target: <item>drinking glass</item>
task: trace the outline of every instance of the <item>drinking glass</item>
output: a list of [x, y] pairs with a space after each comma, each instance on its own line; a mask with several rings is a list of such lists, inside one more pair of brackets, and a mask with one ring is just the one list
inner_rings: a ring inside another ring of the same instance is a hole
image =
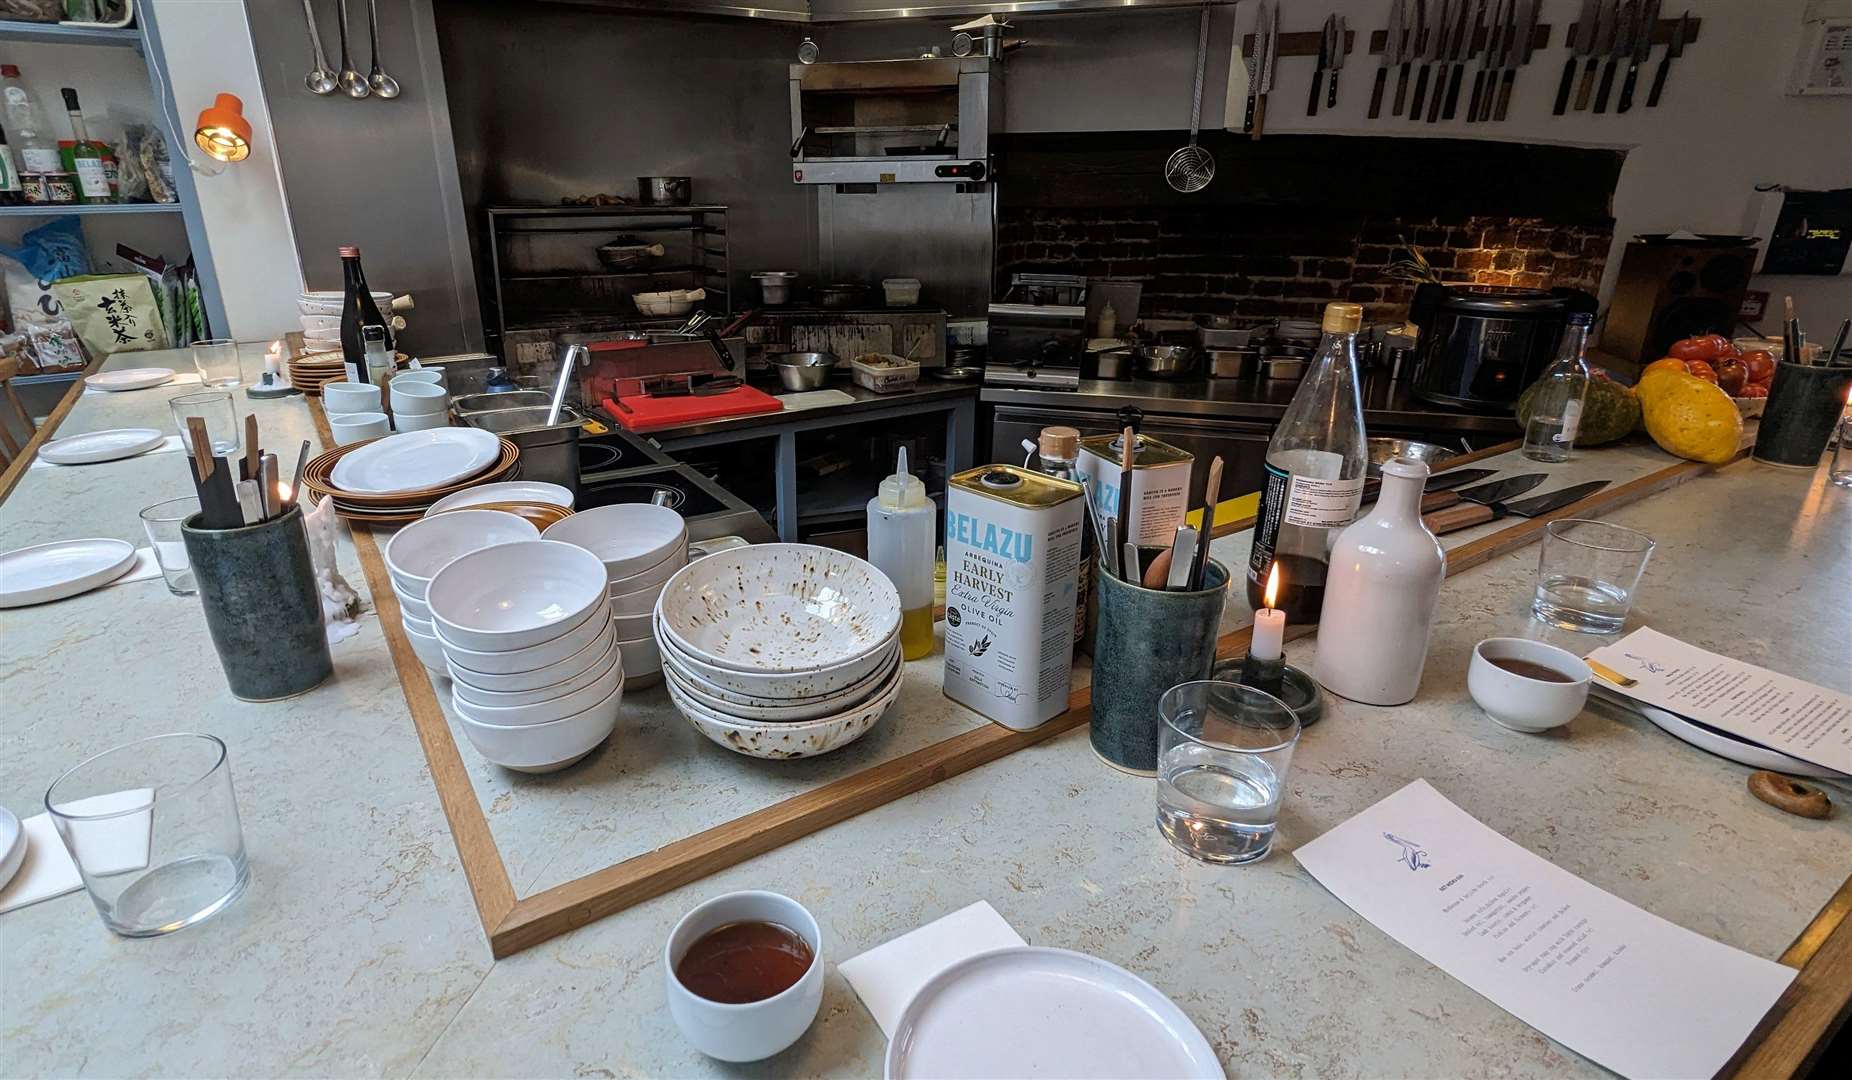
[[197, 497], [188, 496], [158, 503], [140, 511], [140, 517], [167, 587], [174, 595], [195, 595], [198, 590], [194, 572], [191, 568], [181, 531], [181, 523], [201, 509]]
[[242, 363], [237, 343], [232, 338], [220, 339], [204, 339], [194, 342], [191, 347], [193, 362], [204, 386], [237, 387], [243, 383]]
[[250, 879], [225, 744], [213, 735], [173, 732], [131, 742], [90, 757], [61, 775], [45, 793], [45, 806], [107, 929], [126, 937], [148, 937], [172, 932], [212, 916], [236, 899]]
[[1829, 468], [1829, 479], [1832, 484], [1843, 487], [1852, 487], [1852, 409], [1848, 409], [1840, 420], [1837, 440]]
[[190, 452], [191, 442], [187, 422], [190, 417], [198, 416], [205, 420], [208, 439], [214, 453], [221, 455], [238, 453], [240, 440], [233, 398], [228, 390], [210, 390], [179, 395], [169, 401], [179, 435]]
[[1600, 521], [1566, 518], [1549, 522], [1545, 528], [1532, 611], [1539, 620], [1566, 630], [1600, 634], [1613, 634], [1623, 628], [1635, 590], [1656, 543], [1645, 533]]
[[1236, 865], [1261, 859], [1270, 851], [1292, 752], [1301, 730], [1292, 708], [1263, 691], [1232, 681], [1206, 680], [1181, 683], [1160, 697], [1157, 821], [1160, 832], [1176, 847], [1200, 861]]

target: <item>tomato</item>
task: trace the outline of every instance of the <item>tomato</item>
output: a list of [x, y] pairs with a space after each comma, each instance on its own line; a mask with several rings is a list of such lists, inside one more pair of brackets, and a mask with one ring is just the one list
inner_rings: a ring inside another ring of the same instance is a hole
[[1643, 368], [1640, 374], [1641, 378], [1656, 371], [1667, 370], [1682, 374], [1689, 374], [1689, 365], [1687, 361], [1673, 357], [1666, 357], [1654, 361]]
[[1750, 383], [1742, 388], [1741, 392], [1733, 396], [1747, 398], [1766, 398], [1769, 393], [1768, 387], [1762, 384]]
[[1675, 342], [1668, 350], [1669, 356], [1688, 361], [1712, 361], [1730, 352], [1732, 346], [1728, 340], [1720, 335], [1712, 334], [1692, 337]]
[[1715, 384], [1719, 382], [1719, 376], [1717, 371], [1710, 363], [1702, 361], [1691, 361], [1688, 365], [1688, 373], [1692, 376]]
[[1767, 385], [1772, 379], [1775, 366], [1772, 353], [1764, 350], [1753, 350], [1742, 354], [1741, 361], [1747, 369], [1747, 382], [1751, 384]]
[[1718, 361], [1716, 366], [1717, 384], [1726, 392], [1733, 396], [1740, 396], [1740, 392], [1747, 383], [1747, 369], [1741, 360], [1731, 357], [1727, 357]]

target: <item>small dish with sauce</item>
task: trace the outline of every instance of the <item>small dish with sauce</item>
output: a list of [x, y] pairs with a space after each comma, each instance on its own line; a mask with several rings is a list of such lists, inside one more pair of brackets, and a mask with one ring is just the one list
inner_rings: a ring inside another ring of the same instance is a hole
[[1475, 645], [1468, 672], [1468, 693], [1498, 725], [1522, 732], [1537, 733], [1565, 725], [1582, 711], [1590, 689], [1591, 670], [1580, 658], [1561, 648], [1528, 638], [1488, 638]]
[[805, 907], [788, 897], [770, 891], [743, 891], [720, 895], [697, 906], [676, 924], [665, 946], [664, 965], [670, 1015], [686, 1038], [703, 1054], [728, 1062], [758, 1061], [787, 1049], [809, 1029], [820, 1007], [823, 985], [823, 945], [817, 921]]

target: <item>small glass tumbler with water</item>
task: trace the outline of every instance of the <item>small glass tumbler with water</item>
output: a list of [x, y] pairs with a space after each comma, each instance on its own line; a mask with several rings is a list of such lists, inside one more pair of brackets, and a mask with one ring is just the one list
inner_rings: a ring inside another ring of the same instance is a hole
[[197, 584], [185, 547], [181, 526], [186, 519], [200, 510], [199, 500], [191, 495], [158, 503], [140, 511], [140, 518], [167, 587], [174, 595], [192, 595], [198, 593]]
[[1539, 620], [1565, 630], [1602, 634], [1616, 633], [1623, 629], [1637, 585], [1656, 543], [1649, 536], [1635, 530], [1595, 520], [1565, 518], [1546, 524], [1532, 609]]
[[210, 387], [237, 387], [243, 383], [242, 361], [237, 342], [231, 338], [221, 339], [205, 339], [194, 342], [191, 347], [192, 358], [203, 385]]
[[146, 738], [99, 753], [68, 770], [49, 787], [44, 800], [50, 817], [107, 929], [127, 937], [148, 937], [172, 932], [212, 916], [236, 899], [249, 882], [249, 871], [225, 744], [213, 735], [175, 732]]
[[1160, 697], [1157, 815], [1158, 830], [1176, 847], [1198, 860], [1229, 865], [1262, 859], [1271, 848], [1292, 753], [1301, 729], [1292, 708], [1263, 691], [1231, 681], [1205, 680], [1178, 684]]
[[191, 446], [188, 423], [189, 418], [196, 416], [205, 420], [208, 440], [215, 455], [235, 454], [239, 449], [240, 437], [234, 403], [231, 393], [223, 390], [210, 390], [179, 395], [169, 401], [178, 434], [190, 454]]
[[1842, 416], [1838, 426], [1837, 441], [1831, 459], [1829, 470], [1829, 481], [1835, 486], [1852, 487], [1852, 406]]

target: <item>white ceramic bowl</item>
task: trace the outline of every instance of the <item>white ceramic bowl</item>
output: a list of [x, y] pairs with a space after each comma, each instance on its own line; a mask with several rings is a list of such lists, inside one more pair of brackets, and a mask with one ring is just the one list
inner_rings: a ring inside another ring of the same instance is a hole
[[618, 615], [614, 612], [612, 618], [619, 640], [637, 640], [649, 637], [652, 633], [652, 615], [647, 613], [640, 615]]
[[[614, 629], [607, 623], [598, 634], [576, 651], [552, 662], [530, 670], [499, 673], [480, 672], [461, 666], [446, 653], [446, 668], [455, 681], [468, 684], [472, 689], [493, 693], [511, 693], [542, 690], [571, 681], [595, 668], [616, 641]], [[500, 654], [487, 654], [492, 664]]]
[[388, 435], [392, 430], [387, 416], [380, 412], [352, 412], [348, 413], [332, 413], [327, 416], [330, 431], [337, 445], [344, 445]]
[[746, 720], [779, 723], [790, 723], [817, 719], [846, 711], [870, 699], [887, 685], [901, 661], [897, 652], [890, 663], [861, 682], [831, 695], [789, 702], [771, 702], [758, 699], [740, 700], [743, 696], [719, 691], [703, 685], [680, 668], [672, 657], [663, 659], [663, 675], [698, 704], [719, 715]]
[[679, 549], [685, 562], [688, 529], [686, 522], [676, 510], [650, 504], [622, 503], [587, 509], [553, 524], [542, 533], [544, 538], [578, 545], [598, 556], [605, 564], [609, 580], [618, 580], [657, 567]]
[[413, 617], [426, 624], [432, 623], [429, 607], [422, 598], [411, 594], [399, 587], [398, 583], [393, 581], [393, 591], [401, 609], [402, 615]]
[[430, 620], [420, 618], [414, 615], [402, 611], [401, 620], [403, 625], [419, 634], [430, 637], [436, 636], [434, 623]]
[[[659, 595], [667, 581], [688, 564], [688, 549], [684, 546], [670, 552], [657, 564], [627, 576], [612, 579], [609, 584], [610, 595], [615, 596], [647, 591], [652, 595]], [[650, 609], [654, 610], [653, 600]]]
[[798, 673], [827, 668], [866, 657], [898, 633], [901, 614], [898, 593], [887, 577], [867, 561], [828, 548], [798, 544], [766, 544], [713, 554], [682, 569], [666, 583], [657, 608], [663, 633], [683, 651], [708, 664], [750, 673]]
[[[662, 956], [669, 1010], [676, 1026], [698, 1051], [725, 1062], [749, 1062], [771, 1057], [795, 1043], [813, 1023], [822, 999], [825, 965], [824, 944], [816, 920], [800, 903], [779, 894], [761, 891], [727, 893], [701, 903], [678, 921], [669, 936]], [[703, 998], [682, 985], [674, 972], [694, 942], [724, 925], [750, 921], [765, 921], [785, 926], [806, 940], [814, 959], [798, 981], [781, 993], [757, 1002], [730, 1004]]]
[[389, 397], [394, 415], [399, 416], [441, 413], [446, 410], [448, 399], [448, 393], [444, 386], [423, 382], [394, 379], [389, 387]]
[[499, 545], [461, 556], [444, 566], [432, 579], [425, 595], [435, 621], [448, 643], [470, 650], [492, 652], [516, 650], [542, 644], [565, 632], [594, 610], [609, 611], [603, 565], [594, 555], [573, 545], [540, 539]]
[[656, 625], [657, 643], [665, 655], [670, 656], [704, 688], [716, 688], [762, 700], [786, 701], [824, 696], [854, 685], [888, 662], [898, 645], [898, 626], [887, 643], [856, 659], [807, 672], [789, 673], [748, 673], [709, 664], [690, 655], [665, 633], [658, 618]]
[[[1523, 638], [1488, 638], [1475, 645], [1468, 669], [1468, 690], [1473, 699], [1499, 725], [1522, 732], [1537, 733], [1565, 725], [1582, 711], [1588, 696], [1592, 672], [1584, 661], [1566, 650], [1542, 642]], [[1527, 677], [1507, 670], [1492, 662], [1496, 659], [1524, 660], [1561, 674], [1565, 681], [1552, 681]]]
[[[303, 315], [330, 315], [337, 318], [336, 327], [344, 304], [345, 294], [340, 290], [320, 290], [300, 293], [298, 299], [299, 312]], [[370, 296], [384, 313], [390, 306], [393, 296], [389, 291], [371, 291]]]
[[627, 674], [633, 678], [660, 673], [662, 666], [662, 659], [658, 644], [653, 637], [635, 640], [619, 640], [618, 645], [624, 656], [624, 664]]
[[424, 515], [428, 518], [461, 508], [487, 503], [508, 502], [539, 502], [571, 509], [574, 504], [573, 492], [563, 486], [540, 481], [518, 480], [477, 485], [444, 497], [431, 505]]
[[467, 738], [482, 756], [497, 765], [524, 772], [548, 772], [567, 767], [593, 750], [609, 736], [616, 726], [623, 690], [621, 682], [609, 696], [581, 712], [548, 723], [517, 726], [485, 725], [460, 714], [457, 720]]
[[411, 621], [402, 619], [402, 624], [414, 651], [420, 661], [425, 667], [440, 672], [445, 671], [445, 659], [441, 644], [433, 634], [421, 630]]
[[447, 386], [445, 370], [441, 368], [421, 367], [416, 369], [399, 370], [393, 377], [394, 382], [402, 380], [414, 382], [426, 382], [440, 386]]
[[[466, 705], [489, 711], [489, 715], [473, 716], [478, 720], [491, 723], [513, 723], [508, 719], [497, 719], [492, 711], [549, 702], [570, 695], [598, 683], [616, 666], [621, 681], [621, 653], [617, 650], [614, 638], [600, 636], [588, 649], [602, 650], [589, 666], [562, 680], [529, 690], [513, 691], [497, 691], [481, 689], [463, 680], [455, 680], [456, 694], [459, 706]], [[563, 669], [567, 661], [562, 661], [557, 667]]]
[[[645, 588], [637, 592], [611, 593], [610, 597], [614, 617], [642, 615], [653, 617], [654, 608], [660, 593], [660, 585]], [[644, 633], [654, 633], [647, 626]]]
[[304, 334], [320, 337], [339, 334], [341, 317], [338, 313], [329, 315], [313, 314], [302, 314], [298, 319]]
[[555, 637], [535, 645], [510, 650], [494, 651], [473, 650], [448, 638], [446, 628], [434, 619], [434, 632], [443, 644], [447, 660], [467, 672], [490, 674], [512, 674], [539, 670], [569, 657], [591, 643], [603, 633], [613, 632], [606, 609], [601, 605]]
[[420, 431], [451, 426], [448, 414], [442, 411], [424, 414], [410, 413], [394, 414], [394, 428], [400, 432]]
[[819, 756], [856, 741], [872, 728], [897, 699], [904, 674], [898, 670], [875, 696], [839, 713], [801, 722], [770, 722], [749, 720], [714, 711], [698, 703], [681, 689], [673, 678], [664, 680], [675, 707], [711, 742], [746, 756], [778, 760]]
[[518, 704], [484, 705], [461, 693], [454, 694], [453, 704], [458, 714], [479, 723], [501, 726], [524, 726], [548, 723], [576, 714], [602, 701], [622, 685], [624, 678], [620, 652], [614, 648], [607, 648], [601, 667], [592, 669], [590, 681], [544, 700]]
[[305, 354], [312, 354], [325, 352], [342, 353], [342, 348], [338, 333], [332, 334], [305, 334], [303, 340], [303, 346]]
[[431, 580], [440, 569], [462, 555], [500, 544], [539, 540], [539, 531], [532, 523], [516, 515], [494, 510], [470, 510], [425, 519], [409, 524], [394, 535], [384, 548], [384, 559], [395, 587], [404, 593], [423, 599]]
[[370, 383], [334, 382], [322, 386], [322, 405], [326, 414], [369, 413], [382, 413], [382, 400], [378, 386]]

